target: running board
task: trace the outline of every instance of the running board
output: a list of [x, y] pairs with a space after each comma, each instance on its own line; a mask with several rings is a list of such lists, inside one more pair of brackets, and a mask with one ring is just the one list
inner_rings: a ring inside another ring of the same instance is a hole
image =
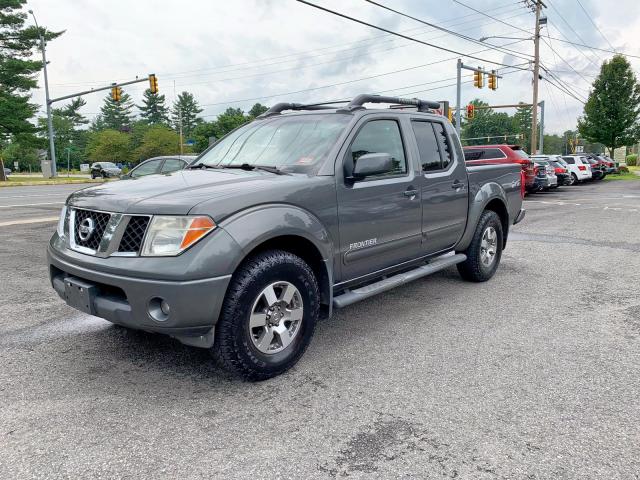
[[444, 269], [462, 262], [466, 260], [466, 255], [459, 253], [438, 258], [427, 264], [402, 273], [397, 274], [359, 288], [351, 290], [347, 290], [343, 293], [333, 298], [333, 306], [336, 308], [341, 308], [365, 299], [407, 283], [422, 277], [430, 275]]

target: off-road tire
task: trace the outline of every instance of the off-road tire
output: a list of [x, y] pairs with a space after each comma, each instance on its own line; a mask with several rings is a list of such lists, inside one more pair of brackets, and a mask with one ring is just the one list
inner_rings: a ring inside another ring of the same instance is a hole
[[[493, 211], [487, 210], [482, 214], [478, 223], [471, 243], [465, 252], [467, 259], [463, 262], [457, 265], [458, 270], [462, 278], [468, 281], [479, 282], [483, 282], [489, 280], [495, 273], [500, 263], [503, 246], [503, 235], [502, 224], [498, 215]], [[489, 266], [484, 265], [481, 260], [481, 247], [482, 237], [485, 231], [489, 227], [493, 227], [497, 234], [497, 243], [495, 256], [492, 262]]]
[[[229, 285], [218, 322], [215, 328], [215, 338], [211, 353], [218, 364], [230, 372], [250, 381], [264, 380], [281, 374], [295, 365], [307, 348], [313, 335], [319, 314], [319, 287], [313, 271], [305, 261], [292, 253], [280, 250], [270, 250], [258, 254], [245, 261], [234, 274]], [[250, 336], [248, 324], [252, 307], [259, 293], [268, 285], [280, 281], [291, 282], [301, 294], [303, 305], [303, 317], [299, 332], [288, 347], [276, 354], [266, 354], [259, 351], [255, 346]]]

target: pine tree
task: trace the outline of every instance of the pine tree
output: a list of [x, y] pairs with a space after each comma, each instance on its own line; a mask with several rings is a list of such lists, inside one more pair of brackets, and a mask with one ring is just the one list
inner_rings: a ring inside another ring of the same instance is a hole
[[169, 125], [169, 120], [168, 116], [169, 111], [165, 104], [165, 95], [153, 94], [150, 89], [146, 89], [143, 95], [143, 104], [138, 106], [139, 107], [141, 120], [150, 125]]
[[110, 94], [105, 97], [103, 106], [101, 108], [101, 119], [100, 123], [103, 128], [120, 131], [129, 129], [134, 119], [132, 111], [134, 107], [133, 102], [128, 94], [123, 92], [120, 101], [115, 101], [112, 99]]
[[589, 141], [603, 143], [608, 149], [612, 158], [615, 148], [631, 145], [640, 139], [640, 87], [631, 66], [625, 57], [621, 55], [616, 55], [610, 60], [603, 63], [600, 73], [593, 84], [593, 88], [584, 107], [584, 115], [578, 122], [578, 128], [581, 135]]
[[181, 125], [184, 139], [188, 139], [192, 133], [195, 126], [203, 120], [197, 116], [202, 111], [194, 97], [191, 93], [185, 91], [179, 94], [177, 99], [174, 103], [172, 109], [172, 123], [176, 131], [179, 131]]
[[[31, 60], [40, 44], [39, 37], [41, 33], [45, 41], [52, 40], [64, 32], [51, 32], [42, 27], [38, 30], [35, 26], [25, 27], [26, 13], [21, 11], [22, 7], [26, 4], [26, 0], [0, 0], [0, 144], [14, 140], [19, 136], [32, 136], [36, 130], [34, 125], [28, 120], [37, 112], [37, 106], [29, 102], [31, 90], [37, 87], [36, 74], [42, 69], [42, 62]], [[4, 169], [0, 167], [0, 180], [5, 180]]]
[[[529, 146], [531, 141], [532, 113], [532, 108], [529, 106], [522, 106], [517, 108], [516, 112], [513, 118], [518, 132], [523, 136], [522, 138], [521, 145], [525, 146]], [[535, 152], [531, 152], [532, 154]]]

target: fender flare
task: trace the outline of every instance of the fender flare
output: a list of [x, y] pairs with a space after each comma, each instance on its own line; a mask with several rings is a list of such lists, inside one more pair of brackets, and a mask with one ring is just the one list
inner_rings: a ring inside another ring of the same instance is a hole
[[[508, 216], [507, 197], [505, 192], [501, 185], [496, 182], [488, 182], [472, 193], [473, 197], [470, 201], [469, 205], [467, 227], [456, 247], [456, 251], [465, 251], [471, 242], [481, 216], [489, 203], [495, 200], [499, 200], [502, 204]], [[508, 230], [503, 232], [505, 244], [507, 239]], [[506, 224], [508, 228], [509, 221], [507, 217], [506, 222], [503, 222], [503, 226]]]

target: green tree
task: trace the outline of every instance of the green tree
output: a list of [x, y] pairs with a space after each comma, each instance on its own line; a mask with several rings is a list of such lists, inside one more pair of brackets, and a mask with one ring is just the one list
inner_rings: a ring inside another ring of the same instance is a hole
[[[462, 124], [461, 134], [463, 139], [474, 139], [464, 141], [464, 145], [475, 145], [508, 142], [512, 142], [514, 137], [510, 136], [517, 133], [513, 120], [507, 113], [503, 112], [498, 113], [491, 109], [476, 109], [474, 118], [471, 120], [466, 119]], [[477, 99], [471, 102], [475, 107], [488, 106], [488, 104]], [[499, 136], [506, 136], [506, 139], [500, 139]]]
[[[84, 99], [78, 97], [62, 107], [52, 109], [52, 119], [55, 135], [56, 156], [59, 164], [66, 165], [67, 156], [69, 156], [70, 164], [75, 165], [79, 164], [82, 159], [82, 153], [86, 146], [86, 131], [81, 128], [90, 122], [80, 113], [80, 109], [87, 103]], [[47, 131], [47, 118], [38, 118], [38, 125], [41, 137], [46, 141]]]
[[621, 55], [616, 55], [610, 60], [603, 63], [599, 75], [593, 83], [593, 88], [584, 107], [584, 114], [578, 121], [578, 128], [581, 135], [589, 141], [603, 143], [608, 149], [612, 158], [613, 152], [618, 147], [631, 145], [640, 139], [640, 87], [631, 66], [625, 57]]
[[216, 126], [215, 131], [215, 135], [218, 139], [227, 134], [236, 128], [251, 120], [251, 117], [247, 117], [241, 109], [228, 107], [227, 110], [218, 116], [215, 122]]
[[194, 150], [195, 152], [199, 153], [205, 150], [210, 144], [210, 139], [214, 138], [218, 139], [218, 135], [217, 124], [214, 120], [210, 122], [202, 122], [195, 127], [192, 133], [191, 138], [195, 141]]
[[150, 89], [145, 89], [143, 96], [143, 104], [138, 106], [138, 107], [142, 121], [152, 125], [169, 125], [169, 110], [165, 103], [165, 95], [161, 95], [157, 93], [152, 93]]
[[[31, 59], [39, 45], [39, 34], [44, 37], [45, 41], [49, 41], [58, 37], [64, 32], [52, 32], [43, 27], [39, 30], [34, 26], [28, 27], [24, 25], [28, 15], [22, 9], [27, 0], [0, 0], [0, 143], [7, 144], [18, 135], [32, 135], [35, 131], [35, 126], [29, 121], [34, 115], [38, 107], [30, 102], [30, 91], [37, 87], [36, 74], [42, 69], [42, 62]], [[5, 179], [4, 170], [0, 167], [0, 181]]]
[[120, 162], [124, 163], [131, 158], [131, 152], [130, 145], [131, 141], [129, 135], [120, 131], [108, 129], [92, 133], [87, 144], [86, 151], [87, 156], [92, 162], [103, 161], [107, 161], [116, 163]]
[[253, 107], [249, 110], [248, 114], [250, 117], [255, 118], [264, 113], [270, 108], [259, 103], [257, 103], [253, 105]]
[[543, 152], [541, 153], [548, 154], [565, 154], [564, 145], [564, 138], [558, 135], [554, 134], [545, 134], [544, 137]]
[[21, 171], [37, 171], [40, 167], [40, 161], [37, 148], [17, 142], [12, 142], [5, 147], [0, 154], [8, 168], [14, 169], [14, 162], [18, 162], [20, 172]]
[[129, 94], [123, 92], [120, 101], [114, 101], [110, 94], [105, 97], [101, 110], [99, 119], [93, 124], [98, 130], [107, 129], [122, 131], [130, 128], [134, 120], [133, 111], [134, 105]]
[[[164, 155], [172, 155], [180, 153], [180, 143], [179, 134], [167, 127], [158, 125], [151, 127], [144, 133], [141, 144], [135, 151], [134, 157], [136, 161], [142, 161], [152, 157]], [[182, 148], [185, 154], [191, 150]]]
[[514, 123], [517, 129], [517, 133], [521, 134], [521, 144], [527, 151], [530, 147], [531, 142], [532, 108], [529, 106], [521, 106], [516, 109], [516, 112], [513, 117]]
[[178, 95], [178, 99], [174, 102], [171, 113], [173, 126], [176, 131], [180, 131], [180, 128], [182, 128], [183, 137], [190, 140], [194, 127], [203, 120], [197, 116], [202, 112], [202, 111], [194, 97], [191, 93], [184, 91]]

